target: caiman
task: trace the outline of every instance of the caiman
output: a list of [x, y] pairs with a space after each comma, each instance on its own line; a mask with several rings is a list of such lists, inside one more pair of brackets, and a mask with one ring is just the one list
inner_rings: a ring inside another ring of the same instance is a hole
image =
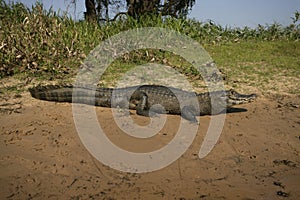
[[[135, 110], [137, 114], [145, 116], [151, 116], [157, 113], [161, 113], [181, 115], [184, 118], [195, 123], [197, 121], [195, 116], [216, 114], [221, 112], [234, 105], [247, 103], [252, 101], [257, 97], [256, 94], [240, 94], [232, 89], [231, 90], [200, 93], [190, 92], [175, 88], [158, 85], [144, 85], [121, 88], [98, 88], [94, 89], [91, 87], [83, 86], [61, 85], [48, 85], [29, 88], [29, 91], [32, 97], [42, 100], [61, 102], [79, 103], [105, 107], [114, 107], [127, 108]], [[217, 106], [217, 110], [213, 108]]]

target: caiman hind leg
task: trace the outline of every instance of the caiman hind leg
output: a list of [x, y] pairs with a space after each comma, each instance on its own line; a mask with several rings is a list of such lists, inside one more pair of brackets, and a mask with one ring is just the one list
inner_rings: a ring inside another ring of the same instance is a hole
[[[161, 108], [155, 105], [154, 106], [155, 108], [153, 109], [154, 111], [155, 112], [151, 111], [150, 106], [148, 102], [148, 97], [146, 93], [139, 91], [135, 91], [131, 97], [130, 102], [136, 105], [135, 110], [136, 108], [136, 113], [139, 115], [151, 117], [156, 116], [157, 116], [158, 112], [160, 114], [167, 113], [169, 113], [162, 108]], [[182, 108], [181, 113], [182, 117], [187, 120], [191, 122], [196, 123], [198, 122], [196, 118], [197, 114], [197, 110], [192, 106], [191, 105], [187, 105]]]
[[148, 103], [148, 97], [146, 93], [140, 91], [136, 91], [131, 97], [131, 102], [136, 102], [136, 105], [137, 103], [135, 110], [136, 108], [136, 113], [139, 115], [150, 117], [152, 117], [158, 115], [154, 112], [151, 112]]

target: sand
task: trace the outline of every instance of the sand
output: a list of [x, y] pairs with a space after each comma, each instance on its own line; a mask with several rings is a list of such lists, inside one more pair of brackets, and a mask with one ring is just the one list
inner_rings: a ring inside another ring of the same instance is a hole
[[[225, 123], [220, 137], [215, 147], [206, 157], [199, 159], [198, 153], [209, 124], [211, 117], [207, 116], [198, 117], [200, 124], [197, 134], [192, 144], [182, 156], [170, 165], [156, 171], [145, 173], [126, 173], [111, 168], [103, 164], [93, 157], [81, 142], [74, 123], [71, 104], [40, 101], [30, 97], [29, 93], [25, 92], [17, 96], [6, 97], [1, 93], [0, 110], [0, 147], [1, 151], [0, 180], [0, 187], [1, 199], [183, 199], [240, 199], [244, 200], [271, 199], [300, 199], [300, 107], [300, 98], [295, 96], [260, 97], [254, 102], [236, 107], [247, 109], [242, 112], [233, 112], [226, 115]], [[167, 116], [167, 122], [165, 126], [158, 134], [151, 138], [143, 139], [134, 138], [122, 132], [114, 122], [110, 108], [96, 108], [96, 112], [101, 125], [112, 142], [128, 151], [145, 152], [156, 150], [161, 148], [174, 138], [180, 121], [180, 116]], [[139, 124], [144, 125], [150, 122], [148, 118], [136, 115], [133, 110], [131, 117]]]

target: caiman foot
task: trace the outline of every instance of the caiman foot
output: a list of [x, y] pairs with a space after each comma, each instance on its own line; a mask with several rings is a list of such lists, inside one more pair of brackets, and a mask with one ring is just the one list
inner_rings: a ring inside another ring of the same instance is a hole
[[198, 123], [197, 119], [196, 118], [195, 109], [193, 107], [189, 106], [184, 106], [182, 110], [181, 116], [185, 119], [193, 123]]

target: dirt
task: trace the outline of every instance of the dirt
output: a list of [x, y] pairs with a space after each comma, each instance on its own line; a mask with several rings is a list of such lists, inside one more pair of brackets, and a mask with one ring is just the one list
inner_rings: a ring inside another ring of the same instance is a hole
[[[145, 173], [125, 173], [106, 166], [93, 157], [81, 142], [74, 123], [71, 104], [40, 101], [31, 98], [27, 92], [9, 97], [1, 94], [0, 110], [1, 156], [0, 187], [1, 199], [183, 199], [240, 199], [244, 200], [269, 199], [300, 199], [300, 107], [300, 96], [278, 96], [270, 98], [260, 96], [255, 102], [237, 107], [247, 109], [242, 112], [227, 113], [225, 124], [217, 144], [207, 156], [200, 160], [198, 153], [209, 124], [211, 116], [204, 116], [198, 117], [200, 124], [197, 134], [192, 144], [182, 156], [170, 165], [156, 171]], [[111, 109], [107, 108], [96, 108], [97, 117], [107, 136], [117, 145], [131, 151], [151, 151], [161, 148], [174, 138], [181, 116], [167, 116], [167, 122], [164, 128], [154, 137], [145, 139], [137, 139], [122, 133], [114, 122]], [[143, 125], [149, 122], [146, 117], [138, 116], [132, 111], [132, 118], [138, 123]]]

